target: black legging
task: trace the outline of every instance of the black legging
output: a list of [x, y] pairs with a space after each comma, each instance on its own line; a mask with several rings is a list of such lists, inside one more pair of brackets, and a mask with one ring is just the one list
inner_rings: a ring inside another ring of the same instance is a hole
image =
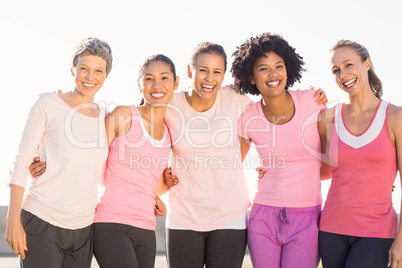
[[155, 231], [138, 228], [128, 225], [113, 223], [94, 223], [93, 235], [94, 237], [94, 253], [98, 263], [101, 268], [113, 268], [117, 267], [122, 268], [153, 268], [155, 263], [156, 243]]
[[166, 247], [168, 263], [170, 268], [203, 268], [205, 263], [207, 268], [241, 268], [245, 252], [247, 237], [247, 230], [243, 230], [225, 229], [206, 232], [199, 232], [187, 230], [179, 230], [167, 229], [167, 247]]
[[383, 268], [387, 267], [388, 259], [388, 252], [394, 240], [395, 239], [359, 237], [349, 236], [319, 231], [319, 237], [320, 253], [322, 260], [323, 268], [358, 268], [362, 267], [367, 268]]

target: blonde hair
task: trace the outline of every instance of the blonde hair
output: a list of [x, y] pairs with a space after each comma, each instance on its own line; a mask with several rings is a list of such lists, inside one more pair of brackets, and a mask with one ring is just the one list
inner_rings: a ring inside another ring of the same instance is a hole
[[381, 98], [383, 94], [382, 89], [382, 83], [378, 76], [376, 74], [374, 70], [373, 64], [370, 57], [368, 50], [362, 45], [356, 42], [348, 40], [340, 40], [335, 43], [335, 44], [330, 50], [330, 52], [334, 51], [339, 48], [344, 47], [348, 47], [354, 50], [360, 57], [362, 62], [367, 61], [365, 60], [370, 59], [371, 65], [370, 69], [368, 70], [368, 74], [369, 84], [372, 91], [376, 97]]

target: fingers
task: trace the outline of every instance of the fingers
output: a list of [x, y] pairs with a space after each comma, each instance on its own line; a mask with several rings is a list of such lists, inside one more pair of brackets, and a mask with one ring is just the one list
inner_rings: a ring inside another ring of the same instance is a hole
[[46, 170], [46, 162], [42, 161], [43, 162], [35, 162], [31, 164], [29, 168], [30, 174], [32, 178], [35, 178], [43, 174]]
[[177, 177], [172, 175], [172, 172], [170, 166], [168, 169], [167, 167], [164, 174], [165, 178], [165, 182], [167, 186], [168, 185], [170, 187], [174, 186], [178, 184], [178, 180]]
[[262, 167], [257, 167], [259, 168], [256, 168], [256, 170], [258, 173], [258, 180], [261, 180], [264, 176], [266, 172], [266, 171], [261, 168]]
[[22, 259], [25, 259], [25, 251], [27, 251], [26, 237], [24, 233], [23, 236], [24, 237], [14, 239], [7, 237], [6, 239], [11, 248], [15, 254], [20, 255]]
[[324, 91], [320, 88], [315, 92], [314, 97], [316, 97], [316, 103], [320, 104], [325, 105], [328, 103], [328, 100], [326, 95]]
[[165, 216], [166, 212], [166, 208], [163, 210], [162, 210], [156, 205], [155, 204], [154, 211], [154, 215], [157, 216]]
[[313, 86], [309, 86], [310, 90], [316, 90], [315, 94], [314, 92], [314, 97], [316, 98], [315, 102], [319, 104], [326, 105], [328, 103], [328, 99], [325, 93], [321, 88], [315, 89], [315, 87]]
[[26, 246], [22, 243], [17, 245], [18, 250], [18, 254], [17, 252], [16, 254], [20, 255], [22, 259], [25, 259], [25, 248]]
[[393, 251], [389, 250], [389, 255], [388, 262], [387, 266], [391, 266], [392, 264], [392, 252]]
[[177, 177], [173, 176], [174, 177], [166, 178], [166, 184], [171, 187], [176, 185], [178, 184], [178, 180]]

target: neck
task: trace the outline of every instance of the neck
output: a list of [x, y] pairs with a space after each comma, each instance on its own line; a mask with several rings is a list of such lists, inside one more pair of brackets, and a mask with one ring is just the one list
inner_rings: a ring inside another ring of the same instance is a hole
[[68, 97], [71, 102], [76, 104], [87, 103], [93, 103], [94, 101], [94, 96], [88, 96], [82, 95], [79, 91], [75, 89], [76, 90], [72, 91]]
[[203, 99], [195, 90], [185, 91], [185, 96], [187, 101], [192, 108], [199, 112], [204, 112], [208, 110], [212, 107], [215, 102], [217, 95], [216, 93], [215, 98], [207, 99]]
[[262, 105], [264, 112], [264, 113], [269, 114], [271, 118], [272, 117], [278, 118], [288, 114], [290, 110], [294, 108], [293, 100], [289, 92], [285, 91], [284, 94], [282, 94], [276, 97], [264, 97], [264, 95], [262, 101]]
[[376, 97], [369, 87], [368, 89], [362, 90], [360, 94], [352, 95], [349, 96], [349, 101], [350, 101], [349, 105], [347, 105], [349, 110], [351, 110], [355, 112], [364, 112], [368, 110], [371, 110], [379, 104], [380, 100], [380, 99]]
[[166, 111], [166, 105], [162, 105], [159, 107], [152, 106], [148, 104], [145, 104], [145, 105], [137, 107], [141, 114], [141, 117], [145, 118], [147, 121], [156, 126], [162, 125], [163, 127], [164, 123], [164, 119]]
[[293, 100], [290, 94], [286, 91], [279, 96], [275, 97], [263, 97], [262, 104], [262, 109], [265, 116], [267, 120], [274, 124], [279, 125], [284, 124], [288, 122], [293, 118], [295, 111]]

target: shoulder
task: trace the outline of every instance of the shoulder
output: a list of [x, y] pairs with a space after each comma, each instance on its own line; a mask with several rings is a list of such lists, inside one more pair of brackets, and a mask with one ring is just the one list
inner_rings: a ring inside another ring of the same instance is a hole
[[233, 104], [240, 103], [242, 104], [242, 111], [244, 111], [249, 105], [253, 103], [253, 102], [247, 95], [243, 95], [239, 93], [234, 89], [232, 85], [226, 85], [221, 88], [219, 94], [221, 95], [220, 98], [222, 103], [229, 103]]
[[186, 90], [181, 90], [183, 91], [178, 91], [174, 92], [173, 96], [170, 102], [180, 102], [180, 99], [184, 97]]
[[253, 103], [245, 109], [243, 113], [241, 114], [240, 121], [242, 121], [242, 123], [244, 123], [243, 121], [248, 120], [250, 118], [260, 114], [258, 110], [260, 105], [261, 101], [257, 101], [259, 102]]
[[131, 116], [131, 107], [129, 106], [117, 106], [114, 110], [107, 115], [108, 117], [113, 116], [122, 116], [126, 117]]
[[51, 93], [45, 92], [47, 93], [43, 93], [39, 94], [32, 108], [35, 109], [46, 109], [53, 109], [61, 106], [59, 104], [57, 97], [58, 98], [61, 100], [55, 93]]
[[398, 128], [402, 129], [402, 123], [401, 125], [402, 117], [402, 107], [391, 104], [390, 103], [388, 110], [388, 122], [391, 128]]
[[314, 104], [314, 108], [318, 107], [322, 108], [326, 107], [324, 105], [320, 105], [316, 103], [316, 99], [317, 97], [315, 96], [316, 90], [306, 89], [304, 90], [289, 90], [289, 91], [292, 95], [294, 97], [298, 98], [300, 101], [309, 105]]
[[335, 106], [327, 109], [325, 109], [320, 111], [318, 120], [318, 124], [322, 126], [324, 126], [333, 123], [334, 118], [334, 114]]
[[317, 92], [316, 90], [306, 89], [302, 90], [298, 89], [296, 90], [288, 90], [289, 93], [291, 93], [292, 97], [298, 99], [302, 101], [311, 101], [315, 102], [316, 97], [315, 94]]
[[53, 93], [46, 92], [44, 93], [39, 94], [37, 100], [40, 102], [45, 102], [51, 100], [57, 100], [57, 98], [61, 99], [60, 98], [57, 94]]
[[228, 85], [222, 86], [220, 90], [221, 94], [227, 96], [231, 96], [239, 98], [245, 98], [250, 99], [245, 95], [243, 95], [236, 91], [233, 87], [234, 86], [230, 84]]

